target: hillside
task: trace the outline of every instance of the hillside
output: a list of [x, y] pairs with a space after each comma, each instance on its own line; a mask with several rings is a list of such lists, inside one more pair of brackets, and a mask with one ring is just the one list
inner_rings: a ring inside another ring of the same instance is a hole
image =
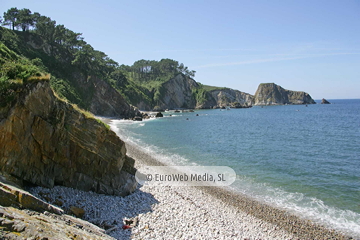
[[[128, 104], [121, 94], [112, 87], [105, 77], [113, 68], [103, 64], [102, 60], [89, 62], [87, 66], [85, 64], [88, 58], [92, 58], [91, 53], [89, 56], [81, 55], [89, 47], [84, 47], [76, 50], [70, 51], [71, 47], [48, 41], [42, 36], [35, 32], [10, 30], [0, 26], [0, 41], [10, 49], [18, 54], [31, 60], [35, 65], [51, 74], [50, 82], [51, 86], [59, 96], [69, 101], [78, 105], [82, 108], [88, 110], [97, 115], [111, 116], [122, 118], [132, 118], [138, 113], [132, 106]], [[84, 59], [79, 59], [80, 55]]]
[[[143, 110], [178, 108], [206, 108], [219, 107], [223, 105], [246, 106], [241, 104], [247, 100], [230, 97], [221, 97], [221, 102], [212, 92], [215, 88], [199, 84], [193, 79], [196, 72], [187, 68], [184, 64], [171, 59], [162, 59], [158, 61], [144, 59], [137, 61], [132, 66], [120, 65], [111, 59], [103, 52], [93, 49], [91, 45], [85, 42], [80, 33], [76, 33], [58, 24], [50, 18], [34, 12], [32, 23], [20, 31], [0, 27], [0, 41], [13, 51], [31, 60], [37, 66], [51, 74], [50, 83], [53, 90], [61, 97], [97, 115], [125, 118], [130, 118], [140, 114], [131, 105]], [[169, 89], [174, 87], [174, 81], [178, 89]], [[178, 91], [180, 86], [183, 91]]]
[[0, 152], [0, 173], [6, 173], [23, 181], [46, 187], [52, 187], [57, 184], [95, 192], [119, 195], [127, 195], [135, 182], [134, 176], [122, 170], [124, 165], [128, 166], [130, 159], [126, 157], [125, 143], [118, 138], [114, 132], [110, 131], [108, 126], [94, 118], [92, 114], [80, 109], [76, 106], [56, 97], [50, 87], [48, 74], [44, 73], [29, 60], [18, 55], [0, 43], [0, 104], [0, 144], [3, 148]]
[[[27, 58], [37, 67], [43, 71], [51, 74], [50, 81], [51, 88], [56, 92], [58, 96], [87, 110], [97, 115], [122, 118], [132, 118], [140, 115], [139, 110], [160, 110], [182, 108], [193, 108], [202, 109], [226, 107], [243, 108], [250, 107], [254, 104], [295, 104], [308, 103], [308, 97], [299, 93], [292, 91], [285, 92], [275, 87], [269, 88], [259, 88], [254, 99], [253, 95], [229, 88], [208, 86], [195, 81], [194, 79], [196, 72], [175, 60], [164, 58], [159, 61], [142, 59], [135, 62], [132, 66], [121, 65], [110, 58], [103, 52], [96, 50], [81, 37], [81, 33], [74, 32], [48, 17], [35, 13], [22, 20], [18, 18], [15, 22], [7, 21], [13, 30], [0, 27], [0, 41], [10, 49], [18, 54]], [[16, 27], [22, 31], [14, 30]], [[263, 95], [267, 99], [261, 99]]]

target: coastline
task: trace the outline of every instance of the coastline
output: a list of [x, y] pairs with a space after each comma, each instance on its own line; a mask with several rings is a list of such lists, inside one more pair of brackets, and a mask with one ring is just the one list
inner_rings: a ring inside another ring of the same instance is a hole
[[[313, 222], [309, 220], [303, 219], [288, 212], [262, 203], [242, 194], [234, 192], [229, 189], [217, 187], [168, 187], [169, 194], [183, 194], [187, 192], [192, 192], [188, 198], [189, 203], [197, 204], [199, 194], [206, 199], [207, 204], [214, 202], [220, 203], [221, 207], [220, 216], [224, 213], [223, 211], [230, 213], [231, 217], [227, 214], [220, 217], [232, 219], [231, 225], [238, 230], [244, 228], [248, 230], [250, 225], [252, 225], [249, 237], [237, 231], [238, 235], [234, 235], [231, 237], [274, 239], [347, 239], [352, 238], [345, 234]], [[157, 166], [166, 165], [161, 162], [134, 144], [125, 141], [128, 155], [135, 159], [135, 167], [139, 168], [141, 165]], [[141, 186], [140, 190], [145, 191], [152, 194], [156, 187]]]

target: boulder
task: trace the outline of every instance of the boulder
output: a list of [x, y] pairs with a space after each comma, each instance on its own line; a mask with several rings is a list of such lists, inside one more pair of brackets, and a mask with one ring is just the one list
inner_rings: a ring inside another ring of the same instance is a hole
[[81, 208], [74, 206], [70, 206], [69, 210], [70, 212], [70, 213], [79, 218], [83, 218], [84, 214], [85, 214], [85, 210]]
[[159, 111], [156, 115], [156, 118], [161, 117], [163, 117], [163, 114], [160, 112]]

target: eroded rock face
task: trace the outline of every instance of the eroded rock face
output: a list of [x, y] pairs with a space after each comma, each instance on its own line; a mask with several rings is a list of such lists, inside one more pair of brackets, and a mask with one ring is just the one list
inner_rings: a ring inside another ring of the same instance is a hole
[[253, 95], [236, 90], [226, 88], [224, 89], [211, 91], [210, 93], [216, 104], [211, 106], [215, 106], [220, 107], [225, 106], [237, 106], [237, 108], [244, 108], [252, 106], [254, 97]]
[[162, 109], [187, 108], [195, 108], [196, 104], [196, 101], [192, 93], [192, 88], [199, 86], [196, 81], [181, 74], [179, 74], [165, 83], [164, 83], [162, 87], [163, 91], [161, 102], [159, 102], [159, 107]]
[[118, 92], [106, 82], [102, 79], [92, 76], [85, 84], [83, 80], [82, 82], [83, 85], [91, 85], [89, 86], [94, 88], [93, 94], [89, 100], [90, 104], [90, 111], [97, 115], [103, 116], [118, 117], [128, 119], [140, 115], [140, 112], [133, 106], [127, 103], [120, 93]]
[[315, 102], [308, 93], [300, 91], [295, 91], [287, 90], [278, 85], [271, 83], [263, 83], [259, 85], [259, 86], [255, 94], [255, 101], [254, 105], [273, 105], [296, 104], [315, 104]]
[[17, 93], [16, 98], [10, 105], [0, 110], [0, 171], [37, 185], [50, 188], [57, 184], [87, 191], [92, 191], [105, 194], [126, 195], [135, 189], [136, 183], [134, 176], [122, 170], [126, 157], [125, 143], [113, 132], [109, 130], [101, 123], [80, 113], [71, 105], [57, 99], [46, 81], [27, 84]]
[[254, 96], [240, 91], [227, 88], [222, 89], [218, 89], [210, 91], [206, 91], [203, 96], [205, 101], [200, 102], [194, 97], [193, 90], [199, 87], [199, 84], [194, 80], [181, 74], [180, 74], [166, 82], [162, 86], [162, 95], [158, 104], [158, 108], [153, 110], [168, 109], [186, 108], [195, 109], [193, 108], [201, 109], [218, 108], [222, 106], [230, 106], [235, 104], [239, 107], [248, 107], [252, 106]]

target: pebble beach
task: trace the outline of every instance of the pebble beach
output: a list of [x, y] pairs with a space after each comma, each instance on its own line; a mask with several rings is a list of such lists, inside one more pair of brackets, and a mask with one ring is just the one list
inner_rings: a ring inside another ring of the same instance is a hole
[[[30, 189], [33, 194], [54, 204], [58, 203], [65, 210], [73, 206], [81, 208], [85, 211], [84, 219], [106, 230], [106, 234], [116, 239], [351, 239], [351, 237], [319, 225], [307, 220], [302, 219], [287, 212], [264, 204], [224, 188], [212, 187], [189, 187], [149, 186], [139, 186], [134, 193], [126, 197], [111, 196], [81, 191], [69, 188], [57, 186], [52, 189], [38, 187]], [[136, 168], [146, 165], [164, 165], [132, 143], [126, 143], [127, 154], [136, 160]]]

